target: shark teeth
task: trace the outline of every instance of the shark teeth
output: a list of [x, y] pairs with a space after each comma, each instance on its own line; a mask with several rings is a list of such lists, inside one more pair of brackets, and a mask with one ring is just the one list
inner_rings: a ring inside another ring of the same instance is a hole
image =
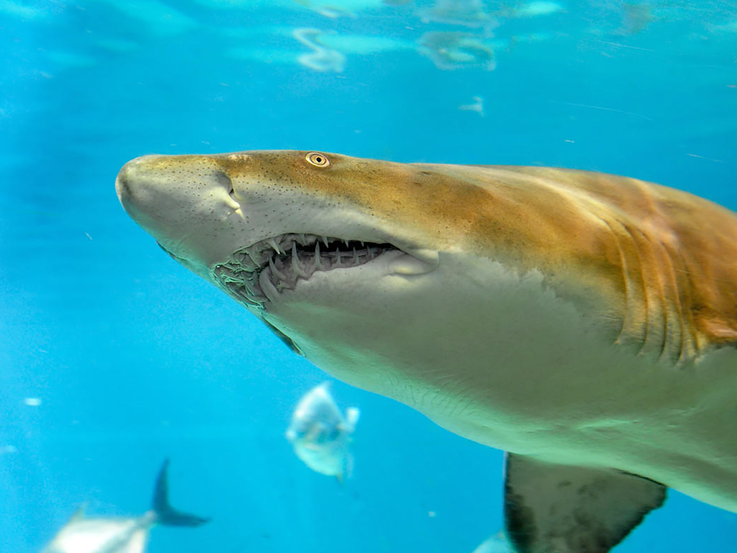
[[317, 272], [331, 270], [337, 268], [346, 269], [364, 265], [383, 253], [397, 248], [387, 243], [375, 243], [334, 238], [303, 233], [286, 234], [259, 242], [232, 254], [226, 263], [215, 265], [213, 272], [213, 280], [230, 295], [248, 307], [262, 310], [271, 296], [295, 288], [299, 280], [308, 280]]

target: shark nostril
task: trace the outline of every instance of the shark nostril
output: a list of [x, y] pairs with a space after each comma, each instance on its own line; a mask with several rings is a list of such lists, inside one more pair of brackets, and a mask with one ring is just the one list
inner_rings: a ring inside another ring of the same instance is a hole
[[229, 195], [234, 201], [238, 201], [235, 195], [233, 184], [231, 179], [223, 172], [221, 171], [216, 174], [216, 178], [219, 184], [223, 186], [227, 191]]

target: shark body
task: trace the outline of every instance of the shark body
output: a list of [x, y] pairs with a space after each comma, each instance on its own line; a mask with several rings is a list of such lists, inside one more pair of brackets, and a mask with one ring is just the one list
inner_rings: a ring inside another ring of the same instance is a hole
[[318, 152], [264, 151], [202, 156], [146, 156], [129, 162], [118, 175], [117, 191], [125, 209], [174, 258], [239, 301], [299, 353], [339, 379], [401, 401], [462, 436], [508, 452], [505, 509], [507, 534], [516, 551], [527, 553], [595, 553], [608, 551], [664, 499], [666, 486], [737, 513], [737, 216], [722, 207], [687, 193], [630, 178], [554, 168], [401, 164]]

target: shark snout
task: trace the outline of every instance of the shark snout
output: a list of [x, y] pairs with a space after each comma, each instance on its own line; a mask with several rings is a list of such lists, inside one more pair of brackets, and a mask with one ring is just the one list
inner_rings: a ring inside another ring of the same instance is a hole
[[173, 224], [180, 223], [197, 216], [198, 206], [216, 199], [224, 200], [232, 210], [238, 207], [235, 202], [231, 202], [232, 184], [229, 177], [207, 156], [182, 156], [146, 155], [128, 162], [121, 169], [116, 180], [116, 192], [121, 203], [130, 216], [145, 228], [150, 231], [160, 223]]
[[147, 162], [160, 156], [149, 155], [151, 156], [143, 156], [130, 161], [121, 168], [116, 179], [116, 191], [119, 199], [124, 208], [128, 211], [128, 207], [135, 203], [135, 199], [137, 195], [146, 184], [146, 169], [151, 164]]
[[[189, 262], [206, 267], [229, 256], [241, 244], [233, 245], [227, 240], [215, 240], [225, 232], [233, 233], [233, 228], [242, 226], [243, 222], [239, 204], [234, 197], [232, 181], [217, 158], [203, 155], [171, 156], [165, 155], [147, 155], [135, 159], [123, 165], [116, 179], [116, 192], [124, 209], [134, 221], [155, 238], [163, 248], [182, 262]], [[201, 274], [203, 269], [192, 269]]]

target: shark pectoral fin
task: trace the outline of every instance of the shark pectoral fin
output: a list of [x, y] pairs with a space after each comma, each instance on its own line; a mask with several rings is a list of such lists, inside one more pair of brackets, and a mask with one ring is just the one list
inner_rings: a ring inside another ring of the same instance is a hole
[[518, 553], [607, 553], [641, 522], [647, 513], [663, 505], [667, 487], [638, 476], [613, 470], [549, 464], [527, 457], [508, 454], [506, 460], [505, 501], [505, 522], [507, 536]]

